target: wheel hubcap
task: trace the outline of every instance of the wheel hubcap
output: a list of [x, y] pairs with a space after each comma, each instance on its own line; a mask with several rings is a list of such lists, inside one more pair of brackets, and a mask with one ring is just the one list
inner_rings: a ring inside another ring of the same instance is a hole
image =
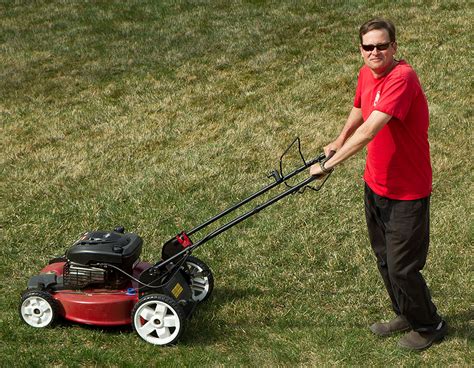
[[40, 297], [32, 297], [25, 299], [21, 307], [21, 313], [24, 320], [30, 325], [34, 327], [44, 327], [48, 325], [51, 321], [53, 317], [53, 311], [51, 305], [47, 301]]
[[178, 334], [181, 326], [179, 318], [175, 310], [165, 303], [160, 301], [151, 301], [143, 304], [135, 313], [134, 320], [135, 327], [139, 335], [148, 342], [158, 345], [162, 345], [170, 343]]
[[191, 275], [192, 275], [190, 287], [192, 292], [192, 297], [194, 301], [202, 301], [206, 296], [209, 291], [209, 282], [207, 276], [193, 276], [196, 274], [200, 273], [204, 270], [197, 265], [191, 262], [187, 262], [188, 267]]

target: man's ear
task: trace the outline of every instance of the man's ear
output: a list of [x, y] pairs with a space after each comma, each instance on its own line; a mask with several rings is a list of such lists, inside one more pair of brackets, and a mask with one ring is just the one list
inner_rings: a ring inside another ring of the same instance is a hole
[[397, 50], [397, 46], [398, 46], [396, 41], [394, 42], [393, 42], [392, 46], [394, 50], [395, 54]]

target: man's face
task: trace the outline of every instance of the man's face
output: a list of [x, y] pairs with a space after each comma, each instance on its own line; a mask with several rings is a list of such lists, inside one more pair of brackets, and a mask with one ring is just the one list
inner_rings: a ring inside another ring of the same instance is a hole
[[[388, 32], [384, 29], [376, 29], [369, 32], [362, 36], [362, 45], [360, 46], [360, 50], [365, 63], [376, 75], [382, 75], [391, 68], [396, 50], [397, 46], [395, 42], [390, 42], [390, 38]], [[363, 49], [363, 46], [369, 46], [371, 45], [382, 45], [381, 47], [388, 44], [388, 48], [384, 50], [379, 50], [379, 48], [375, 48], [371, 51], [367, 51]]]

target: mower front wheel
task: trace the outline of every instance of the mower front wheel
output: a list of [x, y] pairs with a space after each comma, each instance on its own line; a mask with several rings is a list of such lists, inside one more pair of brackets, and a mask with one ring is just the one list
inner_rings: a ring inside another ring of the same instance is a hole
[[23, 321], [32, 327], [41, 328], [52, 326], [55, 322], [57, 320], [59, 308], [58, 302], [47, 292], [39, 290], [29, 290], [22, 294], [19, 309], [20, 315]]
[[157, 345], [172, 345], [180, 338], [185, 326], [185, 314], [183, 308], [173, 299], [167, 295], [159, 294], [150, 294], [140, 299], [134, 307], [132, 311], [132, 324], [134, 329], [138, 334], [142, 338], [149, 343]]
[[192, 299], [196, 302], [202, 302], [208, 299], [213, 291], [214, 285], [214, 280], [212, 272], [208, 266], [202, 261], [198, 258], [193, 256], [189, 256], [185, 262], [185, 266], [190, 277], [191, 282], [190, 286], [192, 293]]

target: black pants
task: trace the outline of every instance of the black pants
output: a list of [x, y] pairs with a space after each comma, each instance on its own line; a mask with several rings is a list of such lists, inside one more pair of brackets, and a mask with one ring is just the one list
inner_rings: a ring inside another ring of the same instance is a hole
[[430, 197], [410, 201], [394, 200], [376, 195], [366, 184], [365, 189], [365, 210], [370, 242], [377, 258], [378, 269], [382, 277], [391, 300], [394, 312], [405, 317], [415, 331], [430, 331], [436, 328], [442, 320], [432, 302], [429, 290], [421, 273], [426, 261], [429, 245], [429, 213]]

